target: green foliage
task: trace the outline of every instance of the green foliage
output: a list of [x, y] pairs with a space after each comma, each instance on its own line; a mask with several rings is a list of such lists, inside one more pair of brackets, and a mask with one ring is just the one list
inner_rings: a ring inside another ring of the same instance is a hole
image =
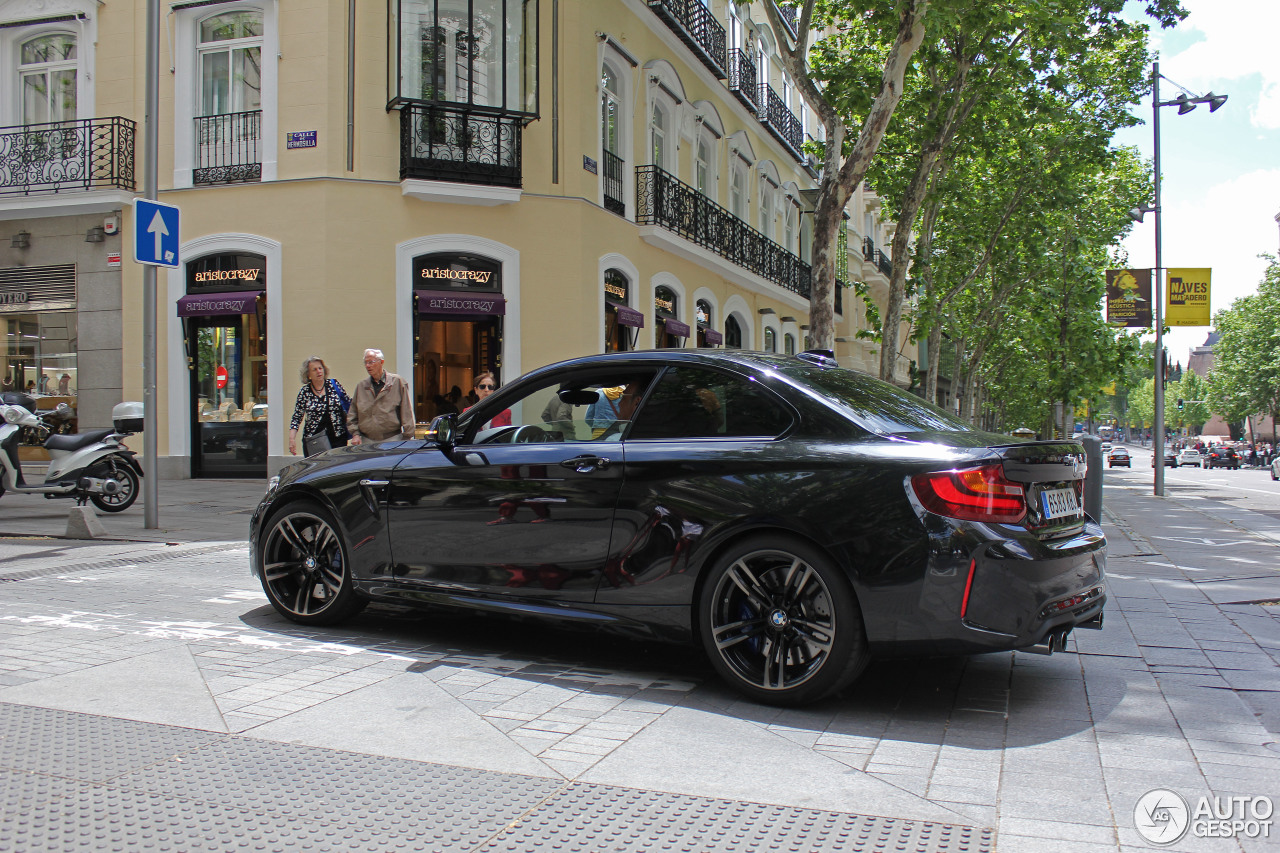
[[[1209, 383], [1188, 369], [1180, 381], [1168, 383], [1165, 396], [1166, 424], [1188, 429], [1194, 434], [1200, 434], [1204, 424], [1212, 418], [1213, 411], [1209, 403]], [[1177, 400], [1183, 400], [1183, 405], [1180, 410], [1177, 406]]]
[[1280, 263], [1272, 257], [1256, 294], [1237, 299], [1228, 310], [1219, 312], [1214, 318], [1214, 326], [1220, 336], [1214, 347], [1214, 366], [1211, 375], [1209, 398], [1213, 408], [1229, 421], [1241, 421], [1250, 416], [1261, 414], [1280, 417]]

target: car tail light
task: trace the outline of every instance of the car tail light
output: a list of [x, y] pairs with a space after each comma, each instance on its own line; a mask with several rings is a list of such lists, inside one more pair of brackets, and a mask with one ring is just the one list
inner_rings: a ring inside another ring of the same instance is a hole
[[911, 482], [914, 492], [926, 509], [939, 515], [964, 520], [1001, 523], [1018, 523], [1027, 514], [1024, 487], [1005, 478], [1002, 466], [998, 463], [979, 467], [922, 474], [912, 477]]

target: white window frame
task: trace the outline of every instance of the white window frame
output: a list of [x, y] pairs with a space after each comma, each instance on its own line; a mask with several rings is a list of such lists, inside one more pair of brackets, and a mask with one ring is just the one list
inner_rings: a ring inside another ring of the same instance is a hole
[[632, 175], [633, 153], [633, 134], [629, 126], [633, 120], [634, 67], [631, 60], [606, 40], [601, 40], [601, 46], [597, 76], [601, 108], [598, 126], [598, 134], [600, 174], [598, 204], [604, 206], [604, 127], [602, 106], [604, 95], [603, 83], [606, 64], [612, 70], [618, 89], [615, 94], [618, 100], [618, 150], [612, 152], [622, 160], [623, 168], [622, 184], [623, 200], [628, 219], [635, 219], [635, 182]]
[[[16, 25], [0, 29], [0, 60], [9, 75], [10, 84], [0, 87], [0, 121], [6, 126], [18, 126], [22, 124], [22, 104], [19, 72], [22, 44], [40, 36], [59, 34], [73, 35], [76, 39], [76, 119], [94, 118], [96, 107], [94, 76], [97, 36], [97, 12], [99, 4], [94, 0], [69, 0], [59, 5], [58, 14], [73, 14], [78, 16], [77, 20], [33, 24], [26, 26]], [[0, 15], [0, 23], [15, 22], [36, 17], [27, 4], [8, 3]]]
[[278, 0], [249, 0], [174, 10], [174, 178], [174, 188], [189, 188], [193, 186], [193, 173], [196, 162], [195, 118], [200, 114], [200, 84], [198, 55], [200, 22], [212, 16], [240, 11], [253, 11], [262, 15], [263, 31], [261, 42], [261, 138], [258, 144], [263, 182], [276, 180], [278, 169], [278, 61], [279, 55]]
[[[648, 126], [649, 145], [648, 158], [651, 164], [660, 168], [669, 173], [674, 174], [671, 164], [674, 156], [678, 133], [676, 126], [676, 114], [675, 105], [670, 103], [665, 97], [658, 96], [653, 99], [650, 107]], [[661, 126], [659, 129], [659, 118], [661, 118]]]
[[761, 174], [759, 178], [759, 231], [770, 240], [775, 240], [776, 232], [776, 200], [778, 189], [767, 176]]
[[730, 169], [730, 192], [729, 196], [730, 212], [738, 219], [746, 223], [750, 214], [749, 170], [747, 164], [736, 155]]

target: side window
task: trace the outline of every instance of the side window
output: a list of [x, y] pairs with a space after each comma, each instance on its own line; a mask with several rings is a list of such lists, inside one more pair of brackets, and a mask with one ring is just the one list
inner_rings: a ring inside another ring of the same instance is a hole
[[558, 443], [569, 442], [618, 441], [631, 423], [635, 409], [653, 377], [653, 371], [624, 370], [606, 374], [594, 373], [589, 377], [569, 378], [562, 377], [527, 391], [514, 401], [498, 394], [476, 407], [473, 421], [467, 428], [464, 444]]
[[680, 367], [668, 370], [653, 390], [636, 419], [628, 439], [664, 439], [742, 437], [775, 437], [785, 432], [792, 423], [792, 416], [772, 395], [749, 379], [701, 368]]

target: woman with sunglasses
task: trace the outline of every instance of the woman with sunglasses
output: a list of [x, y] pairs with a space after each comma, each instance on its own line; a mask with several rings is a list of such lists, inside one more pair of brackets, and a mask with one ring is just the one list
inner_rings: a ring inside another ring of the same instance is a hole
[[[497, 382], [493, 373], [485, 371], [479, 374], [476, 378], [473, 390], [477, 398], [477, 403], [470, 407], [466, 411], [481, 403], [497, 389]], [[498, 413], [489, 421], [482, 425], [480, 429], [488, 429], [493, 427], [508, 426], [512, 424], [510, 409], [505, 409]]]

